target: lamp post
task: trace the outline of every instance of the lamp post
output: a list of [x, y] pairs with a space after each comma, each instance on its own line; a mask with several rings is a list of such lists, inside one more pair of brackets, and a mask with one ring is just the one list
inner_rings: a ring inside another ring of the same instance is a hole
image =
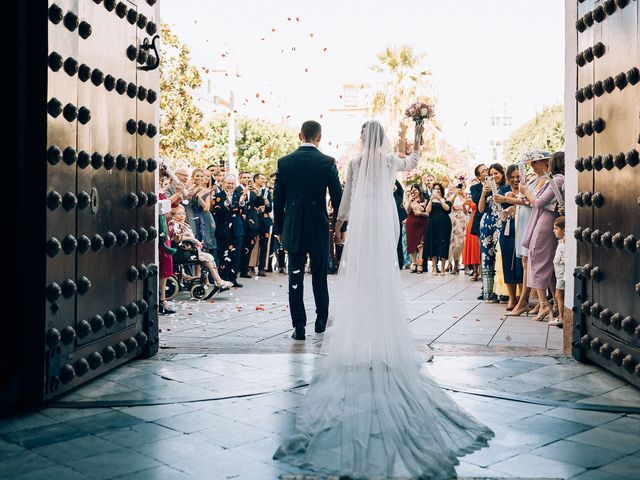
[[234, 110], [234, 95], [233, 90], [230, 89], [229, 100], [226, 100], [217, 96], [214, 96], [214, 104], [227, 108], [229, 112], [228, 121], [228, 130], [229, 134], [228, 149], [228, 164], [230, 173], [237, 174], [236, 158], [234, 155], [235, 151], [236, 123], [236, 116]]

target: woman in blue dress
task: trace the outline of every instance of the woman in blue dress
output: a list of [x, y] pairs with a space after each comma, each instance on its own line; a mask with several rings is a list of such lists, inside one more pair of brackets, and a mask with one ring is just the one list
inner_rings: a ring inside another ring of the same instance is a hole
[[[483, 287], [483, 299], [495, 303], [500, 302], [498, 297], [494, 292], [494, 285], [496, 254], [496, 250], [499, 240], [502, 223], [500, 216], [502, 209], [501, 205], [494, 202], [491, 186], [488, 178], [486, 178], [478, 206], [478, 210], [482, 215], [480, 226], [481, 260], [481, 264]], [[504, 168], [501, 164], [495, 163], [490, 166], [489, 170], [489, 174], [498, 188], [505, 187], [506, 179]]]

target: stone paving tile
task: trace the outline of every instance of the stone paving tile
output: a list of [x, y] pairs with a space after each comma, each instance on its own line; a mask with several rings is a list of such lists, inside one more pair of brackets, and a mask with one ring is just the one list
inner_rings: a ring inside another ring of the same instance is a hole
[[153, 459], [128, 449], [120, 449], [77, 460], [69, 463], [70, 467], [96, 480], [112, 478], [139, 471], [161, 466], [161, 464]]
[[176, 431], [186, 433], [192, 433], [218, 426], [225, 423], [227, 421], [222, 418], [204, 411], [193, 411], [191, 412], [157, 420], [154, 422], [160, 425], [164, 426]]
[[561, 440], [532, 451], [533, 454], [586, 468], [594, 468], [609, 464], [626, 455], [626, 454], [604, 448], [563, 440]]
[[640, 455], [634, 454], [620, 459], [601, 468], [603, 471], [619, 475], [619, 478], [631, 479], [632, 478], [638, 478], [638, 472], [640, 472]]
[[183, 404], [163, 404], [159, 405], [152, 405], [121, 408], [121, 412], [141, 419], [145, 421], [152, 421], [170, 417], [181, 414], [190, 412], [194, 410], [191, 406]]
[[76, 461], [81, 458], [87, 458], [91, 456], [115, 450], [119, 450], [120, 447], [99, 437], [91, 435], [87, 435], [73, 439], [42, 447], [36, 448], [33, 451], [50, 459], [63, 464], [67, 464]]
[[585, 469], [581, 467], [567, 463], [528, 453], [515, 456], [491, 466], [491, 469], [497, 471], [520, 477], [530, 478], [533, 473], [537, 477], [562, 478], [569, 478], [583, 472]]
[[636, 435], [629, 435], [624, 433], [614, 432], [600, 427], [596, 427], [592, 429], [572, 436], [568, 436], [566, 440], [582, 443], [599, 447], [605, 447], [608, 449], [628, 454], [640, 451], [640, 444]]
[[89, 477], [63, 465], [55, 465], [42, 469], [36, 470], [20, 475], [20, 480], [49, 480], [53, 479], [68, 480], [89, 480]]
[[[611, 422], [602, 424], [600, 428], [613, 431], [627, 434], [632, 435], [640, 436], [640, 420], [635, 418], [627, 417], [623, 417], [615, 420]], [[640, 442], [640, 438], [638, 438], [638, 442]]]
[[118, 411], [110, 411], [110, 412], [72, 420], [66, 423], [69, 425], [85, 432], [95, 434], [119, 428], [129, 427], [144, 422], [141, 419]]
[[142, 443], [147, 443], [161, 440], [167, 438], [181, 436], [183, 433], [152, 423], [142, 423], [131, 427], [112, 430], [101, 434], [99, 437], [121, 447], [133, 447]]
[[620, 476], [616, 474], [609, 473], [601, 469], [590, 469], [578, 475], [570, 478], [573, 480], [622, 480]]
[[176, 463], [185, 460], [187, 461], [205, 457], [220, 458], [224, 456], [224, 449], [212, 443], [203, 443], [201, 437], [197, 437], [193, 435], [185, 434], [180, 436], [143, 444], [135, 445], [133, 449], [149, 457], [174, 467]]
[[40, 412], [58, 422], [63, 422], [75, 419], [93, 416], [98, 414], [110, 412], [110, 408], [83, 408], [79, 409], [63, 408], [58, 408], [52, 407], [40, 410]]
[[87, 434], [80, 429], [65, 423], [57, 423], [53, 424], [19, 431], [4, 435], [5, 440], [16, 443], [25, 447], [32, 449], [65, 441], [84, 436]]
[[587, 410], [574, 409], [563, 407], [557, 407], [545, 412], [545, 415], [572, 421], [578, 423], [592, 426], [596, 426], [610, 422], [611, 422], [621, 417], [621, 415], [617, 414]]
[[3, 419], [0, 423], [0, 434], [9, 433], [21, 430], [25, 430], [55, 423], [53, 419], [39, 412], [32, 412], [30, 413], [22, 414], [18, 416], [11, 417]]
[[14, 478], [19, 477], [33, 471], [39, 470], [50, 467], [55, 466], [55, 463], [51, 460], [41, 455], [29, 450], [25, 450], [21, 452], [13, 455], [9, 458], [3, 458], [0, 464], [0, 478]]
[[162, 466], [144, 470], [137, 472], [117, 477], [118, 480], [184, 480], [194, 478], [192, 476], [166, 465], [162, 465]]

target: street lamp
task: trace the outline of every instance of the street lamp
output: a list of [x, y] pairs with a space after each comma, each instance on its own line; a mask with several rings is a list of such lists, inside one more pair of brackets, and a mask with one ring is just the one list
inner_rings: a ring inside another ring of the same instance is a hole
[[230, 90], [229, 101], [214, 95], [214, 104], [227, 108], [229, 112], [228, 119], [228, 130], [229, 134], [228, 149], [228, 164], [230, 173], [237, 174], [236, 158], [234, 155], [235, 151], [236, 125], [234, 107], [234, 95], [233, 90]]

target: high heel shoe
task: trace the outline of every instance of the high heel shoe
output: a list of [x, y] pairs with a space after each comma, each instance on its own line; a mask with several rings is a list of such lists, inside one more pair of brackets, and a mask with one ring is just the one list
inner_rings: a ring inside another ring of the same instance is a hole
[[532, 305], [529, 304], [517, 310], [515, 308], [511, 311], [505, 313], [505, 317], [513, 316], [516, 317], [523, 316], [521, 315], [528, 314], [533, 309]]
[[177, 311], [170, 309], [172, 308], [167, 307], [165, 302], [159, 302], [158, 307], [158, 313], [161, 315], [169, 315], [177, 313], [175, 312]]
[[548, 302], [543, 302], [545, 303], [542, 303], [539, 309], [539, 313], [533, 319], [536, 321], [544, 321], [547, 316], [551, 313], [551, 308]]
[[410, 267], [410, 273], [416, 273], [417, 271], [417, 265], [416, 263], [412, 263]]
[[423, 265], [419, 264], [417, 267], [416, 273], [418, 274], [422, 274], [423, 272]]

